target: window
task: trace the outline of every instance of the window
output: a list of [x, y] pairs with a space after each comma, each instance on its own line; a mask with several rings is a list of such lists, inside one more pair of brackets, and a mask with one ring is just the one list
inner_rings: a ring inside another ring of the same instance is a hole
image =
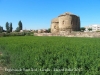
[[56, 26], [54, 26], [54, 29], [56, 29]]
[[61, 23], [64, 24], [64, 21]]

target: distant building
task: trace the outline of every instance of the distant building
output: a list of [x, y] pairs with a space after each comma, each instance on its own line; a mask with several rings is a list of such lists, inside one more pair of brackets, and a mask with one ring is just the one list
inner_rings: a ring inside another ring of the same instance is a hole
[[39, 28], [38, 33], [48, 33], [48, 30], [46, 29], [40, 29]]
[[94, 24], [95, 25], [90, 25], [85, 27], [85, 30], [86, 32], [90, 30], [87, 29], [91, 28], [93, 32], [94, 31], [100, 31], [100, 25]]

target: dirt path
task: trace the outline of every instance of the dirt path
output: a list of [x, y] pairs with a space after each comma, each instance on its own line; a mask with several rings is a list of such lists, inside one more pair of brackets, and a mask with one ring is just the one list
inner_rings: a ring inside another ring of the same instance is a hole
[[[2, 65], [1, 60], [0, 58], [0, 75], [4, 75], [5, 69]], [[0, 57], [4, 56], [3, 55], [0, 51]]]

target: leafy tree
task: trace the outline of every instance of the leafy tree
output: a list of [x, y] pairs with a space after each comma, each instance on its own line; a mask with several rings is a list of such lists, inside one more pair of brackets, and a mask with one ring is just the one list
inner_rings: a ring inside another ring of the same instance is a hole
[[4, 32], [3, 31], [3, 27], [0, 26], [0, 33]]
[[80, 28], [81, 31], [85, 31], [85, 28], [83, 27]]
[[20, 32], [20, 30], [18, 26], [15, 31], [18, 32]]
[[19, 26], [19, 30], [22, 30], [22, 22], [20, 20], [18, 24]]
[[10, 23], [6, 22], [6, 32], [9, 33], [10, 32], [9, 28], [9, 24]]
[[51, 32], [51, 28], [50, 28], [47, 30], [49, 34]]
[[92, 31], [92, 28], [88, 28], [89, 31]]
[[10, 23], [10, 28], [9, 29], [11, 33], [13, 28], [12, 26], [12, 23]]

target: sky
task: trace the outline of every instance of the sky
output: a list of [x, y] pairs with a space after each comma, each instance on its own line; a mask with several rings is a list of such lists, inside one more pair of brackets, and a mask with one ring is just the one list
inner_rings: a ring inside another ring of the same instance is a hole
[[94, 24], [100, 24], [100, 0], [0, 0], [0, 26], [2, 26], [5, 30], [5, 26], [6, 22], [12, 22], [13, 28], [14, 31], [18, 26], [18, 22], [21, 20], [23, 25], [23, 29], [35, 29], [33, 30], [40, 29], [46, 29], [50, 28], [51, 22], [52, 19], [66, 12], [70, 12], [79, 16], [80, 16], [81, 23], [81, 27], [82, 27]]

